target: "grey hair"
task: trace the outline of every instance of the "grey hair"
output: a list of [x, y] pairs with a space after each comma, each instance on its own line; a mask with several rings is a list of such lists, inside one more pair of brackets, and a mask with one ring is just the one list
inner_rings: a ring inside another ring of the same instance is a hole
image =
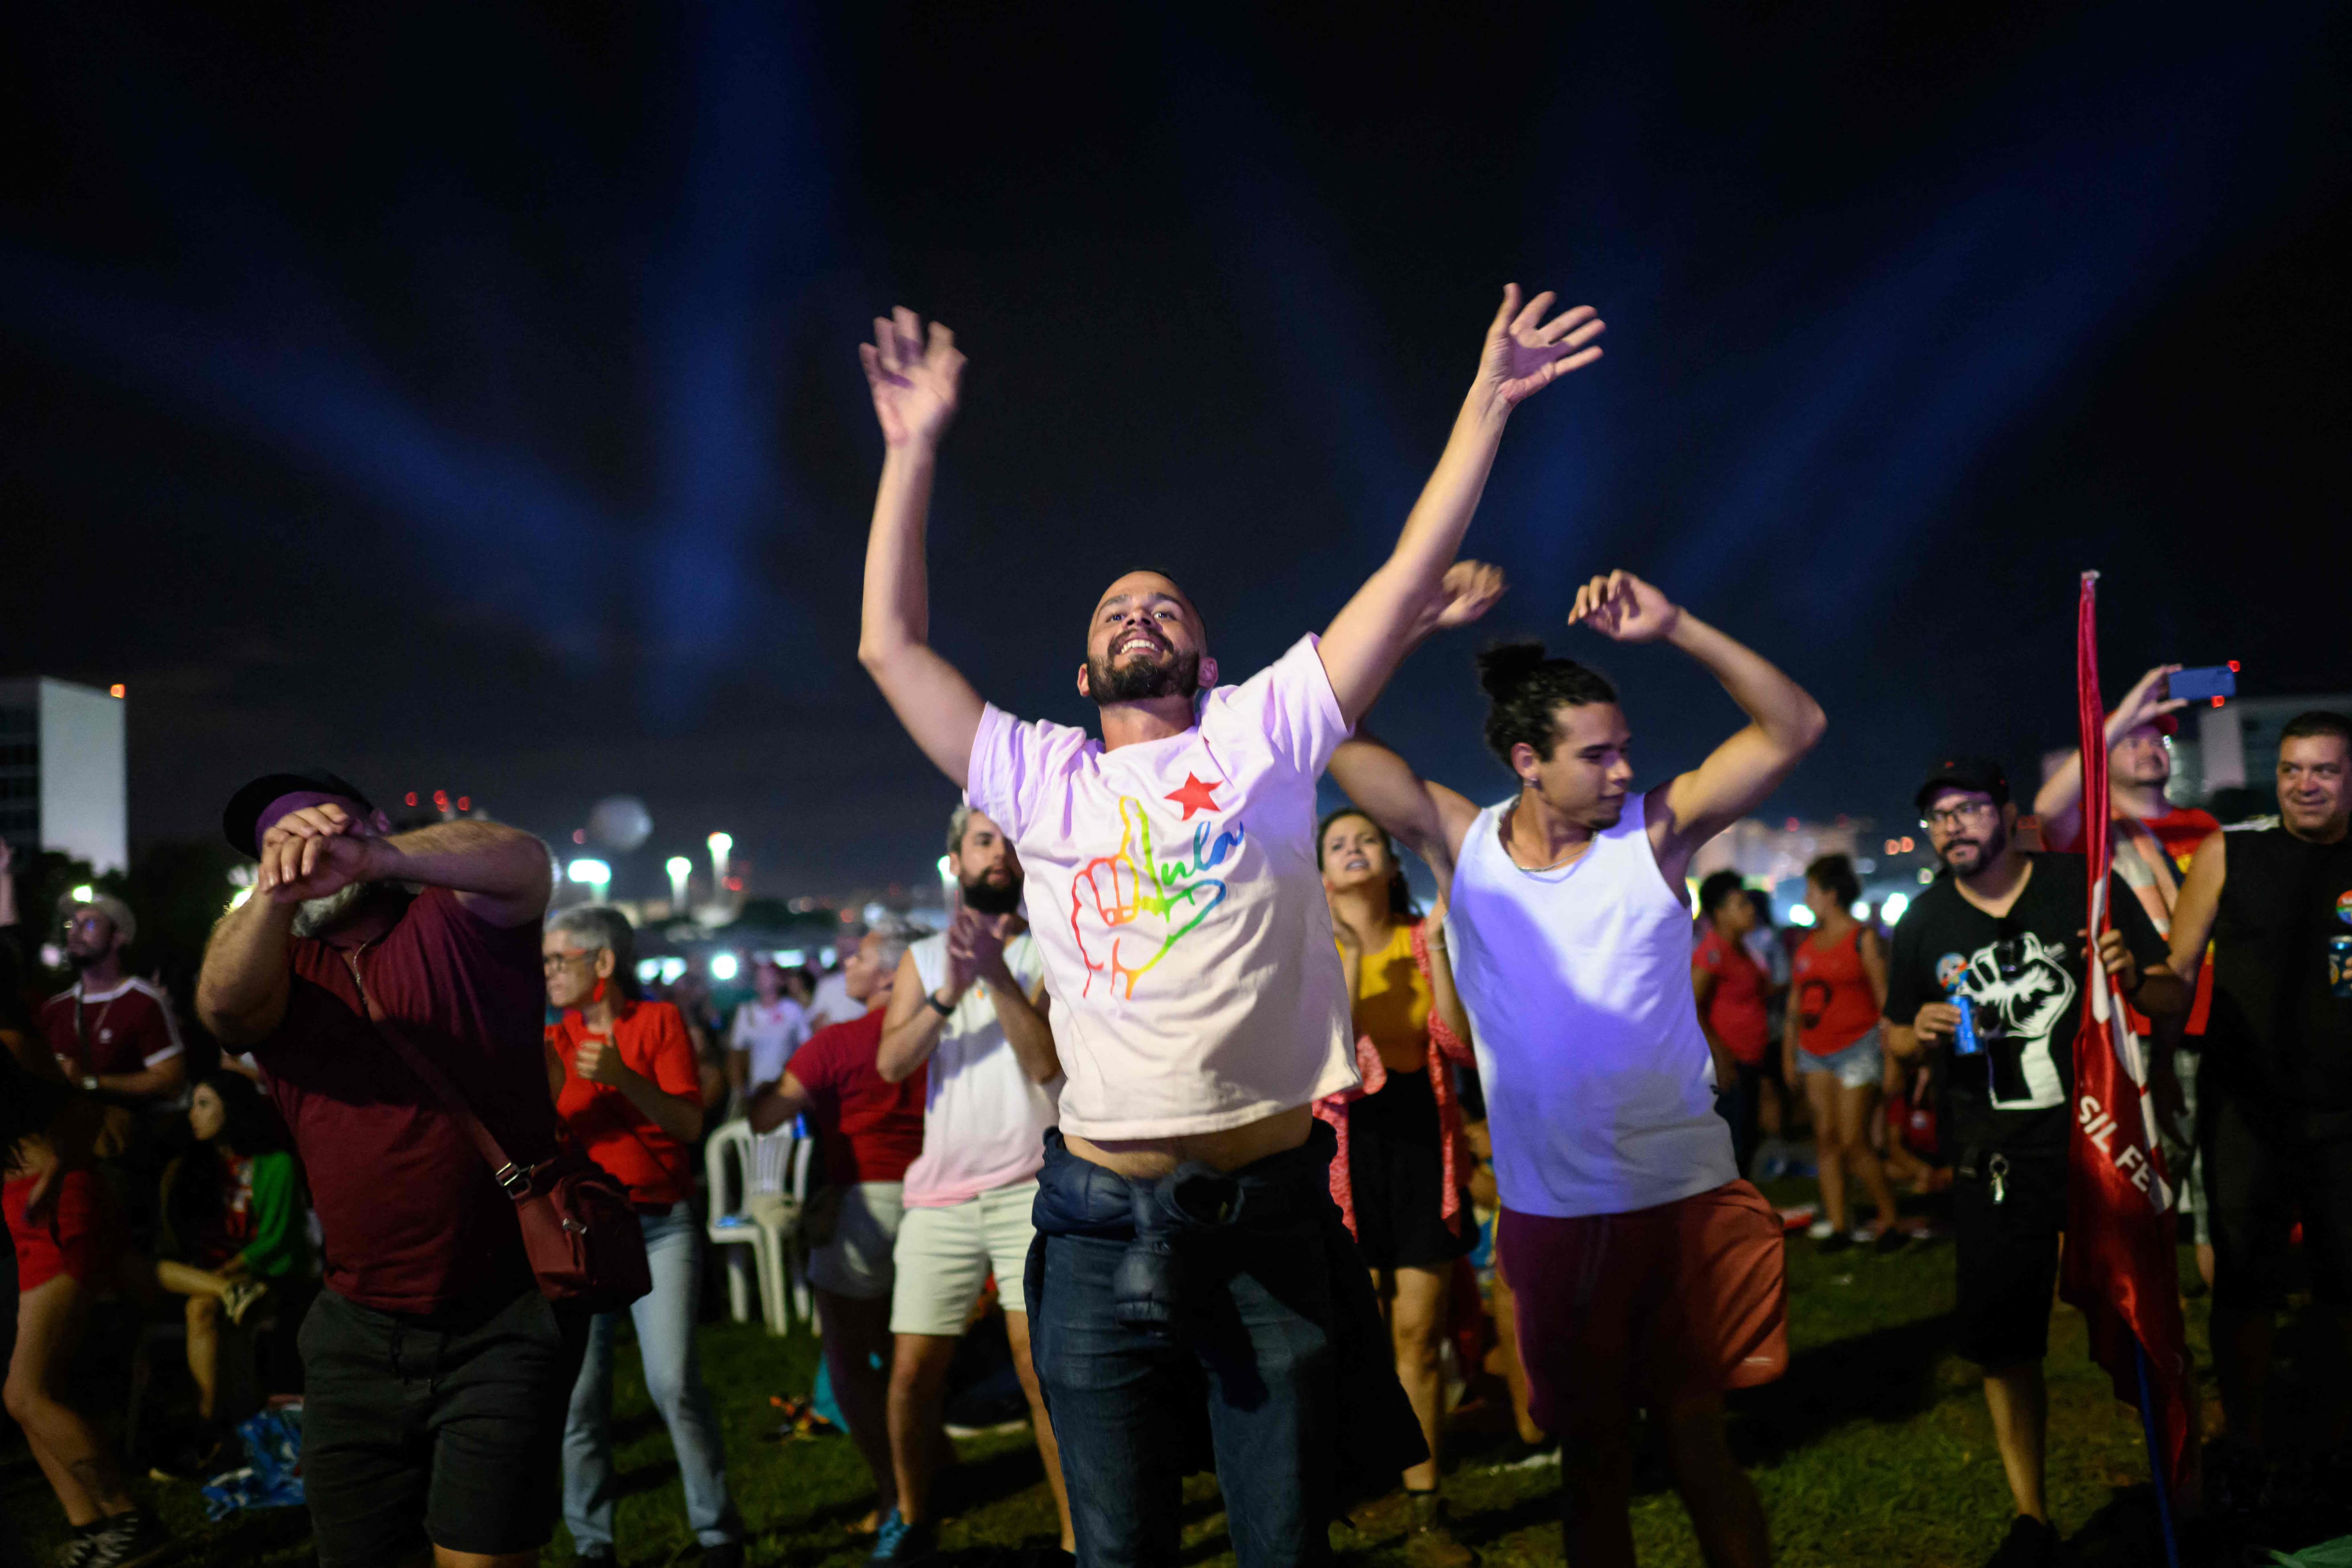
[[630, 1001], [642, 1000], [643, 991], [636, 971], [634, 927], [620, 910], [609, 905], [590, 904], [569, 907], [547, 916], [545, 930], [568, 936], [583, 951], [611, 951], [614, 959], [614, 981], [624, 996]]
[[929, 928], [898, 915], [886, 915], [883, 919], [871, 924], [866, 935], [879, 939], [879, 954], [885, 973], [895, 973], [908, 948], [916, 942], [932, 934]]
[[966, 803], [959, 803], [950, 815], [947, 838], [947, 851], [951, 856], [960, 856], [962, 840], [970, 820], [974, 814], [974, 808]]

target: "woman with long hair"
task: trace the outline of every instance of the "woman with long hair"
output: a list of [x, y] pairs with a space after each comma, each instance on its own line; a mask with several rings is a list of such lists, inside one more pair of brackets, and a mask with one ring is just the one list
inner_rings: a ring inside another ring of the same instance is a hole
[[253, 1082], [237, 1071], [220, 1067], [198, 1079], [186, 1115], [196, 1146], [165, 1170], [163, 1209], [182, 1260], [132, 1258], [126, 1271], [141, 1282], [185, 1298], [186, 1362], [198, 1393], [199, 1438], [172, 1470], [191, 1475], [212, 1473], [226, 1436], [217, 1428], [221, 1321], [239, 1325], [273, 1283], [307, 1276], [308, 1250], [299, 1175], [281, 1121]]
[[1413, 1511], [1407, 1548], [1419, 1563], [1468, 1562], [1470, 1554], [1446, 1533], [1437, 1492], [1444, 1391], [1441, 1355], [1454, 1263], [1475, 1246], [1476, 1230], [1464, 1196], [1469, 1173], [1450, 1062], [1470, 1062], [1469, 1026], [1447, 963], [1442, 912], [1420, 919], [1389, 836], [1360, 811], [1342, 809], [1323, 819], [1318, 833], [1318, 858], [1352, 1005], [1362, 1089], [1318, 1102], [1316, 1113], [1333, 1124], [1340, 1149], [1330, 1168], [1333, 1193], [1368, 1264], [1390, 1325], [1399, 1377], [1416, 1414], [1431, 1457], [1402, 1478]]
[[[653, 1289], [630, 1306], [648, 1394], [668, 1428], [683, 1486], [687, 1513], [707, 1564], [741, 1563], [744, 1529], [726, 1487], [721, 1434], [695, 1353], [702, 1232], [691, 1208], [693, 1148], [701, 1131], [705, 1103], [695, 1047], [676, 1005], [645, 998], [636, 971], [633, 927], [617, 909], [591, 905], [562, 910], [548, 917], [542, 942], [547, 1001], [562, 1016], [547, 1029], [551, 1075], [561, 1069], [557, 1112], [590, 1158], [627, 1186], [646, 1242]], [[616, 1480], [609, 1426], [613, 1361], [620, 1311], [593, 1317], [563, 1437], [563, 1511], [580, 1564], [614, 1563]]]
[[[1803, 1085], [1814, 1126], [1822, 1215], [1808, 1231], [1825, 1252], [1864, 1242], [1892, 1251], [1910, 1239], [1895, 1225], [1897, 1205], [1869, 1134], [1885, 1074], [1879, 1020], [1887, 989], [1885, 952], [1876, 931], [1851, 912], [1862, 891], [1851, 858], [1835, 854], [1820, 858], [1807, 867], [1805, 903], [1814, 917], [1813, 928], [1796, 950], [1782, 1047], [1787, 1071]], [[1875, 1224], [1866, 1229], [1850, 1226], [1846, 1188], [1849, 1177], [1859, 1178], [1876, 1209]]]

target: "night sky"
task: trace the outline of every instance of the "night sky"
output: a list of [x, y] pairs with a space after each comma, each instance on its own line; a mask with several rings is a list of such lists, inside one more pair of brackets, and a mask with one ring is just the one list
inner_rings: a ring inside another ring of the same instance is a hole
[[1, 669], [129, 685], [132, 831], [139, 841], [210, 833], [232, 787], [261, 770], [330, 764], [384, 796], [442, 786], [561, 840], [604, 794], [642, 795], [657, 825], [614, 891], [657, 893], [659, 858], [732, 829], [763, 893], [828, 893], [925, 875], [950, 800], [855, 664], [859, 567], [880, 446], [853, 350], [873, 313], [898, 302], [950, 322], [971, 360], [932, 526], [934, 640], [991, 699], [1023, 714], [1089, 721], [1072, 685], [1094, 596], [1120, 569], [1152, 563], [1187, 584], [1235, 679], [1324, 623], [1384, 554], [1444, 436], [1506, 279], [1601, 309], [1608, 357], [1520, 411], [1467, 547], [1516, 584], [1486, 625], [1431, 645], [1399, 678], [1372, 722], [1433, 775], [1492, 797], [1506, 777], [1480, 748], [1471, 655], [1491, 635], [1540, 635], [1620, 679], [1645, 783], [1693, 763], [1738, 721], [1713, 685], [1668, 649], [1616, 647], [1560, 625], [1580, 578], [1622, 564], [1781, 662], [1824, 702], [1830, 737], [1767, 811], [1906, 819], [1911, 784], [1943, 749], [1991, 751], [2020, 773], [2069, 733], [2074, 574], [2098, 566], [2110, 696], [2150, 662], [2242, 660], [2249, 695], [2352, 689], [2341, 556], [2352, 420], [2352, 7], [1758, 6], [1297, 11], [1225, 28], [1193, 7], [628, 5], [143, 8], [87, 3], [15, 5], [0, 27]]

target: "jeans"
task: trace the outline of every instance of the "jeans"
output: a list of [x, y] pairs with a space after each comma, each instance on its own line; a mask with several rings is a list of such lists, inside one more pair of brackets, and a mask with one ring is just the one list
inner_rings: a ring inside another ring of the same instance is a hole
[[[683, 1483], [688, 1518], [699, 1543], [709, 1547], [741, 1539], [742, 1525], [727, 1490], [720, 1431], [699, 1369], [694, 1337], [698, 1306], [700, 1236], [689, 1202], [681, 1201], [665, 1213], [640, 1214], [653, 1289], [628, 1308], [637, 1333], [647, 1389], [669, 1432]], [[577, 1552], [613, 1545], [615, 1483], [608, 1429], [614, 1345], [619, 1313], [598, 1314], [591, 1322], [587, 1350], [572, 1394], [563, 1436], [563, 1514]]]
[[[1202, 1436], [1213, 1450], [1234, 1551], [1243, 1568], [1328, 1561], [1327, 1525], [1344, 1485], [1370, 1470], [1391, 1487], [1397, 1471], [1425, 1456], [1364, 1270], [1328, 1192], [1331, 1133], [1318, 1122], [1308, 1145], [1206, 1184], [1237, 1186], [1241, 1201], [1190, 1225], [1139, 1226], [1156, 1184], [1163, 1196], [1183, 1182], [1131, 1184], [1068, 1153], [1050, 1132], [1027, 1281], [1033, 1354], [1060, 1447], [1080, 1559], [1093, 1568], [1172, 1564], [1178, 1560], [1182, 1478], [1200, 1467]], [[1173, 1253], [1156, 1266], [1139, 1243], [1158, 1240]]]

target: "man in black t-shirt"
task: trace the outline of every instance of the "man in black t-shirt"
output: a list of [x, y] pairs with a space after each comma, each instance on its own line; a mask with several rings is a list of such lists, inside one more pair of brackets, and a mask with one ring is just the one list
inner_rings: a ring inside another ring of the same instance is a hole
[[[2216, 1259], [2211, 1332], [2227, 1435], [2211, 1468], [2222, 1505], [2252, 1506], [2264, 1439], [2262, 1391], [2269, 1365], [2273, 1312], [2284, 1302], [2291, 1226], [2300, 1214], [2315, 1298], [2352, 1342], [2352, 718], [2316, 710], [2293, 719], [2283, 730], [2277, 765], [2278, 826], [2214, 834], [2200, 847], [2180, 891], [2171, 934], [2172, 952], [2184, 962], [2212, 941], [2215, 983], [2200, 1093], [2200, 1134]], [[2322, 1451], [2344, 1441], [2348, 1395], [2339, 1389], [2313, 1402], [2326, 1415]]]
[[[2014, 843], [2016, 810], [1998, 764], [1967, 758], [1944, 763], [1916, 797], [1929, 840], [1949, 874], [1914, 900], [1893, 932], [1885, 1011], [1888, 1044], [1900, 1058], [1951, 1048], [1945, 1117], [1958, 1152], [1953, 1190], [1960, 1352], [1980, 1365], [1999, 1450], [2020, 1513], [1991, 1565], [2048, 1563], [2058, 1543], [2043, 1500], [2043, 1459], [2047, 1404], [2042, 1370], [2065, 1215], [2074, 1074], [2074, 1046], [2086, 996], [2086, 862], [2081, 856], [2023, 853]], [[2097, 944], [2102, 966], [2144, 1014], [2168, 1014], [2186, 1007], [2189, 993], [2166, 966], [2166, 947], [2128, 888], [2111, 877], [2107, 902], [2114, 924]], [[1960, 996], [1968, 1000], [1969, 1037], [1961, 1037]]]

